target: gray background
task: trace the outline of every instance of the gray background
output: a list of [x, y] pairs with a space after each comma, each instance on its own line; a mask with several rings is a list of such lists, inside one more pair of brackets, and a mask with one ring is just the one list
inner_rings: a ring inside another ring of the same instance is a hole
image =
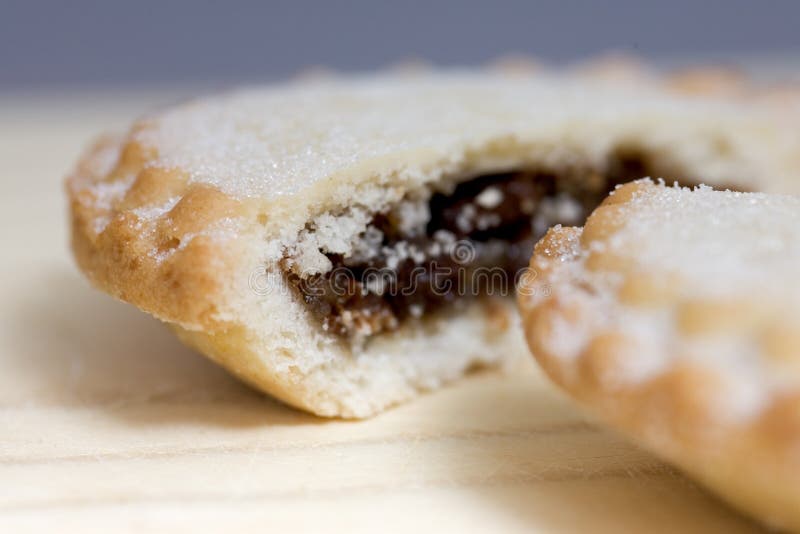
[[607, 49], [630, 51], [653, 58], [727, 58], [743, 55], [752, 56], [789, 55], [800, 52], [800, 2], [787, 0], [759, 1], [709, 1], [673, 0], [660, 3], [628, 0], [613, 2], [589, 1], [401, 1], [391, 2], [369, 1], [219, 2], [197, 1], [32, 1], [0, 0], [0, 90], [23, 90], [37, 88], [167, 84], [191, 82], [222, 83], [284, 77], [308, 66], [325, 65], [344, 70], [368, 69], [410, 57], [423, 57], [442, 64], [474, 64], [508, 52], [533, 54], [552, 61], [576, 60]]

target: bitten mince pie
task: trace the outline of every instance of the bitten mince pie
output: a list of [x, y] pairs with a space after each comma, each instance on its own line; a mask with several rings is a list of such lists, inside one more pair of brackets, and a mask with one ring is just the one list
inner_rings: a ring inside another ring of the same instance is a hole
[[539, 275], [520, 284], [519, 304], [528, 343], [547, 374], [586, 409], [678, 466], [734, 504], [772, 526], [800, 532], [800, 283], [800, 196], [667, 187], [644, 179], [618, 189], [591, 215], [583, 227], [553, 227], [538, 244], [530, 265]]
[[537, 239], [553, 224], [576, 225], [619, 183], [649, 175], [745, 190], [784, 190], [800, 163], [800, 134], [781, 103], [766, 98], [743, 99], [738, 91], [683, 84], [641, 70], [634, 76], [609, 75], [609, 69], [557, 72], [504, 69], [398, 72], [310, 79], [199, 99], [141, 118], [123, 136], [103, 138], [88, 152], [68, 180], [75, 258], [93, 284], [167, 322], [179, 337], [248, 382], [290, 404], [325, 416], [364, 417], [455, 379], [472, 369], [511, 362], [525, 351], [512, 296]]

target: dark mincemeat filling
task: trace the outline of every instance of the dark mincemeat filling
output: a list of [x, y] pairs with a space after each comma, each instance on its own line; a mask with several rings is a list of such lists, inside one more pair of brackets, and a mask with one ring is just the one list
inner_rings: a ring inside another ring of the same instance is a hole
[[[383, 234], [378, 252], [368, 260], [356, 260], [332, 254], [327, 255], [334, 267], [331, 272], [302, 279], [297, 274], [287, 273], [288, 278], [326, 330], [346, 338], [357, 336], [364, 337], [395, 329], [409, 317], [419, 317], [466, 298], [501, 292], [512, 293], [516, 274], [527, 266], [535, 243], [549, 227], [556, 224], [581, 225], [589, 214], [616, 185], [648, 175], [646, 166], [640, 158], [619, 158], [605, 177], [591, 172], [564, 176], [538, 171], [524, 171], [481, 176], [459, 184], [450, 194], [435, 193], [429, 201], [430, 219], [424, 230], [416, 235], [403, 235], [389, 215], [377, 214], [370, 226]], [[492, 276], [476, 276], [480, 269], [491, 270]], [[498, 272], [504, 273], [505, 286], [496, 278]]]

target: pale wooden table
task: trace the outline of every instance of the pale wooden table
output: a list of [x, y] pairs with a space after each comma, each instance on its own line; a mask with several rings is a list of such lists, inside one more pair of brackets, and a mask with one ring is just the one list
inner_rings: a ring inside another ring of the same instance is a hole
[[365, 422], [326, 421], [305, 415], [256, 394], [177, 342], [159, 322], [88, 287], [69, 259], [62, 178], [93, 133], [119, 126], [155, 103], [173, 99], [169, 93], [89, 97], [5, 97], [0, 100], [0, 232], [2, 236], [0, 354], [0, 530], [94, 531], [164, 529], [254, 531], [402, 531], [675, 532], [745, 532], [756, 528], [671, 469], [623, 439], [584, 420], [567, 401], [545, 383], [532, 364], [512, 377], [486, 373]]

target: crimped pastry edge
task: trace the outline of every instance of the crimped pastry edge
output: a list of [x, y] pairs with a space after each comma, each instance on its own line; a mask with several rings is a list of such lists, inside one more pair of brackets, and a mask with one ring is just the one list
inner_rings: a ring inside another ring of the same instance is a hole
[[[625, 329], [610, 328], [604, 318], [616, 316], [624, 305], [604, 287], [595, 287], [582, 276], [584, 255], [594, 241], [582, 238], [585, 231], [604, 236], [600, 240], [613, 239], [616, 228], [600, 228], [603, 219], [590, 217], [584, 228], [554, 227], [537, 245], [530, 264], [531, 273], [517, 297], [527, 344], [538, 363], [553, 381], [588, 412], [679, 467], [731, 503], [773, 527], [800, 531], [800, 452], [800, 392], [779, 397], [757, 415], [744, 421], [727, 421], [713, 415], [712, 397], [719, 397], [725, 390], [724, 377], [711, 367], [694, 365], [690, 362], [677, 363], [642, 380], [619, 380], [626, 371], [626, 360], [636, 359], [642, 348], [635, 336], [627, 335]], [[623, 205], [643, 189], [660, 187], [647, 180], [626, 185], [614, 192], [601, 206]], [[553, 345], [555, 324], [563, 335], [581, 338], [573, 348]], [[653, 272], [654, 277], [667, 277], [667, 273]], [[669, 284], [680, 284], [680, 279], [669, 278]], [[610, 257], [610, 268], [613, 272], [615, 259]], [[758, 303], [758, 296], [752, 297], [754, 308]], [[602, 256], [603, 248], [598, 246], [596, 254]]]

